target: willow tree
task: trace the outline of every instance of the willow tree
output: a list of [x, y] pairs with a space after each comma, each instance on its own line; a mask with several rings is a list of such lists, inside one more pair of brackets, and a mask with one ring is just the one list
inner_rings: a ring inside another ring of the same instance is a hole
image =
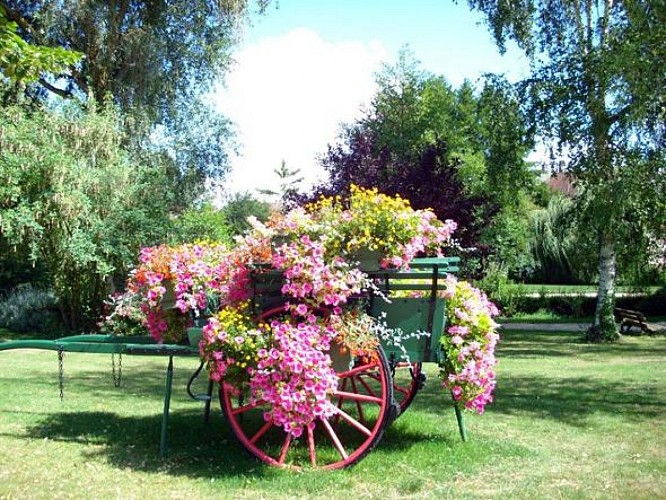
[[[41, 75], [29, 90], [35, 98], [49, 99], [53, 96], [96, 102], [101, 109], [110, 98], [124, 114], [128, 140], [132, 139], [131, 147], [139, 151], [150, 143], [150, 150], [164, 152], [164, 161], [172, 161], [174, 174], [184, 195], [191, 194], [208, 178], [222, 178], [228, 167], [226, 151], [229, 145], [230, 129], [227, 121], [206, 102], [206, 93], [230, 64], [230, 51], [238, 37], [240, 24], [252, 8], [263, 10], [268, 2], [262, 0], [0, 0], [0, 6], [17, 29], [16, 33], [26, 42], [43, 47], [64, 48], [80, 52], [85, 56], [79, 63], [52, 77]], [[159, 143], [150, 140], [159, 137]]]
[[599, 282], [596, 310], [593, 323], [587, 334], [590, 341], [611, 341], [619, 337], [612, 313], [614, 304], [618, 251], [631, 251], [632, 243], [663, 234], [665, 194], [664, 123], [666, 104], [666, 7], [663, 2], [640, 0], [617, 1], [563, 0], [510, 2], [506, 0], [467, 0], [470, 7], [483, 13], [501, 51], [508, 40], [513, 40], [530, 56], [532, 75], [523, 84], [529, 111], [541, 133], [568, 161], [568, 168], [577, 182], [580, 195], [577, 208], [578, 215], [592, 238], [598, 242], [598, 266]]

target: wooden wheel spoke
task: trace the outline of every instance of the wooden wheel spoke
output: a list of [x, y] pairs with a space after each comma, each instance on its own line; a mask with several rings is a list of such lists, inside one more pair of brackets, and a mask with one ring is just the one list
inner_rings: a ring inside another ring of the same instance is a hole
[[365, 389], [369, 395], [377, 397], [377, 395], [375, 392], [361, 376], [357, 377], [358, 380]]
[[333, 429], [327, 419], [321, 418], [320, 420], [327, 431], [332, 442], [334, 446], [340, 454], [343, 459], [346, 460], [348, 459], [348, 455], [334, 430]]
[[374, 396], [354, 393], [341, 391], [336, 391], [334, 394], [339, 397], [357, 401], [374, 403], [382, 405], [382, 398]]
[[338, 378], [342, 379], [356, 376], [361, 373], [367, 372], [377, 367], [377, 362], [372, 362], [374, 363], [362, 365], [346, 371], [338, 373]]
[[292, 436], [290, 433], [286, 433], [285, 437], [278, 460], [278, 464], [282, 465], [284, 462], [292, 441]]
[[307, 428], [307, 439], [310, 461], [311, 465], [316, 468], [316, 453], [313, 429], [309, 425]]
[[345, 420], [355, 428], [367, 436], [371, 436], [372, 431], [360, 422], [353, 418], [352, 416], [340, 409], [338, 409], [338, 415]]
[[[362, 401], [356, 400], [355, 402], [360, 420], [365, 423], [365, 419], [363, 409], [361, 402]], [[355, 378], [352, 378], [351, 381], [352, 387], [355, 394], [358, 394], [358, 390], [355, 382]], [[341, 405], [338, 407], [341, 408]]]
[[401, 394], [408, 395], [410, 392], [410, 390], [396, 384], [394, 384], [394, 390], [401, 393]]
[[260, 439], [273, 425], [273, 423], [269, 421], [264, 424], [250, 439], [250, 443], [255, 444], [259, 438]]
[[240, 406], [233, 409], [232, 408], [232, 412], [235, 416], [236, 415], [243, 413], [258, 407], [263, 406], [268, 404], [267, 402], [263, 400], [259, 400], [259, 401], [245, 405]]

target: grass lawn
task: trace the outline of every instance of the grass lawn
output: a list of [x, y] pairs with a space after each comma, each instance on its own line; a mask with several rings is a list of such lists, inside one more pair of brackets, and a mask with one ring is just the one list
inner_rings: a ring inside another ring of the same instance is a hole
[[468, 443], [460, 442], [453, 411], [437, 387], [436, 365], [427, 366], [430, 381], [405, 415], [392, 425], [377, 449], [355, 467], [337, 472], [309, 471], [297, 473], [269, 468], [250, 458], [235, 443], [217, 410], [208, 425], [204, 424], [200, 403], [191, 402], [183, 391], [188, 375], [197, 365], [196, 360], [177, 358], [167, 460], [157, 457], [166, 359], [123, 356], [123, 385], [117, 389], [112, 384], [110, 355], [65, 354], [65, 400], [59, 401], [56, 353], [40, 351], [0, 351], [0, 498], [383, 498], [654, 498], [666, 496], [666, 337], [626, 337], [616, 345], [583, 345], [573, 333], [507, 331], [500, 346], [496, 402], [481, 416], [467, 414]]
[[[597, 285], [573, 285], [529, 284], [508, 285], [509, 289], [512, 286], [526, 293], [557, 295], [597, 294], [598, 289]], [[615, 292], [621, 293], [645, 295], [649, 295], [653, 294], [659, 290], [660, 286], [618, 286]]]

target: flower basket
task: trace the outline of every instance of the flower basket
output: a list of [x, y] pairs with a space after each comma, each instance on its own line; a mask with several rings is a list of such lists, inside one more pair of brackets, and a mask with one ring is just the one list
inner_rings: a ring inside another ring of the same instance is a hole
[[187, 334], [189, 342], [189, 346], [198, 347], [201, 340], [203, 336], [203, 328], [197, 327], [191, 327], [187, 329]]
[[357, 262], [360, 270], [364, 272], [375, 272], [380, 270], [380, 262], [382, 255], [379, 250], [361, 249], [354, 253], [351, 257], [352, 262]]
[[163, 284], [165, 288], [165, 291], [161, 301], [161, 305], [163, 310], [174, 309], [176, 306], [176, 301], [175, 288], [173, 282], [170, 280], [165, 280]]
[[[432, 328], [428, 328], [430, 305], [430, 298], [392, 298], [390, 303], [380, 300], [375, 300], [372, 307], [372, 316], [383, 319], [388, 328], [401, 330], [406, 334], [413, 334], [417, 332], [425, 332], [429, 334], [416, 337], [412, 336], [405, 339], [402, 343], [411, 361], [433, 362], [439, 362], [441, 357], [439, 347], [439, 341], [445, 325], [445, 303], [443, 299], [436, 299], [432, 324]], [[395, 346], [383, 343], [384, 350], [389, 358], [393, 353], [398, 359], [403, 352]]]
[[251, 291], [254, 310], [254, 314], [257, 314], [263, 310], [275, 307], [284, 303], [285, 299], [282, 293], [282, 287], [285, 282], [283, 273], [278, 271], [267, 269], [259, 269], [250, 273]]

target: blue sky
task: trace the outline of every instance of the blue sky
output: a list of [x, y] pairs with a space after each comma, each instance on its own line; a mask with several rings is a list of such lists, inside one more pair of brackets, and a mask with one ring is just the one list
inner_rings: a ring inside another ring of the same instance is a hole
[[456, 87], [465, 79], [475, 81], [485, 72], [503, 73], [513, 81], [527, 75], [527, 62], [518, 49], [509, 46], [508, 54], [500, 55], [479, 14], [470, 12], [464, 2], [456, 4], [449, 0], [281, 0], [277, 8], [274, 2], [263, 16], [252, 16], [250, 24], [245, 27], [242, 41], [233, 52], [235, 63], [214, 96], [217, 107], [234, 122], [240, 151], [232, 160], [232, 172], [224, 186], [227, 193], [271, 187], [278, 179], [273, 172], [284, 159], [290, 169], [299, 168], [309, 184], [322, 176], [315, 157], [325, 151], [327, 144], [335, 141], [340, 124], [356, 119], [375, 91], [374, 76], [383, 63], [393, 64], [400, 49], [407, 45], [425, 70], [444, 77]]
[[453, 84], [460, 84], [464, 78], [475, 79], [485, 72], [502, 72], [513, 78], [521, 78], [528, 65], [518, 50], [512, 47], [506, 55], [501, 56], [479, 13], [470, 10], [464, 1], [455, 3], [451, 0], [282, 0], [277, 8], [272, 4], [265, 15], [252, 17], [253, 26], [246, 30], [245, 43], [251, 44], [267, 37], [279, 36], [296, 27], [307, 27], [318, 33], [323, 39], [334, 41], [352, 40], [368, 44], [374, 41], [380, 41], [392, 57], [405, 45], [409, 46], [427, 70], [446, 76]]

